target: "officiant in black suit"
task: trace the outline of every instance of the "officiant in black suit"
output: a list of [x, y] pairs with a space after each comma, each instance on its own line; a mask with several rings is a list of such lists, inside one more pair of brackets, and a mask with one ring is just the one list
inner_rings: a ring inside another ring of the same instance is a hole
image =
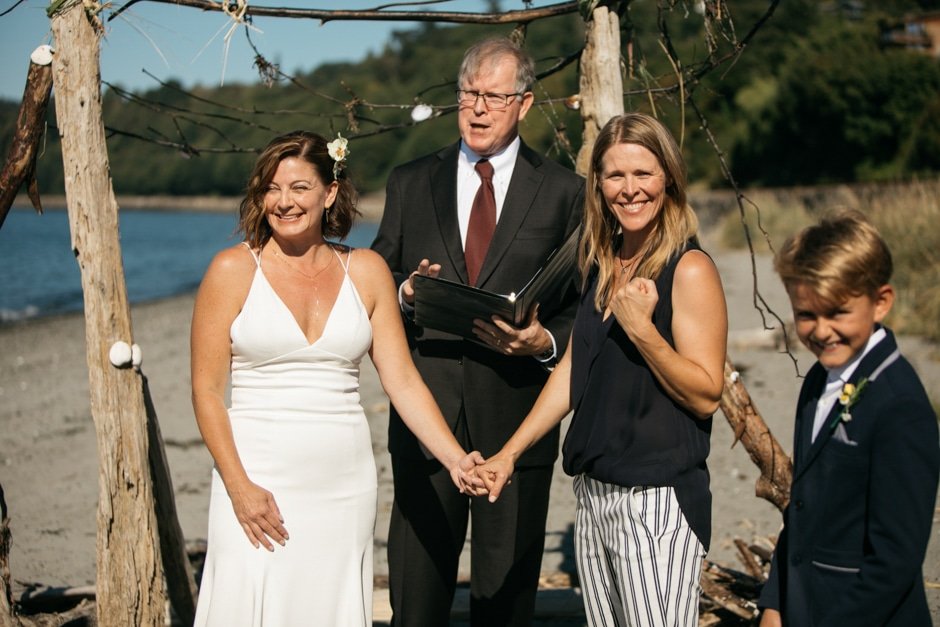
[[[548, 316], [532, 315], [521, 328], [499, 321], [477, 321], [479, 344], [413, 324], [413, 273], [430, 274], [502, 294], [519, 291], [580, 223], [583, 200], [583, 180], [571, 171], [534, 152], [518, 136], [518, 126], [533, 104], [534, 67], [531, 58], [510, 40], [501, 38], [482, 41], [466, 51], [457, 79], [459, 142], [394, 169], [388, 180], [384, 215], [373, 248], [386, 259], [397, 281], [413, 358], [459, 441], [489, 456], [497, 452], [527, 414], [546, 380], [549, 369], [567, 342], [577, 301], [574, 283], [565, 303]], [[477, 626], [531, 624], [543, 549], [552, 467], [558, 451], [558, 430], [528, 451], [517, 466], [510, 487], [495, 504], [456, 492], [445, 469], [424, 450], [391, 408], [389, 431], [395, 493], [388, 543], [390, 590], [394, 625], [420, 627], [447, 625], [456, 583], [459, 558], [471, 519], [471, 624]]]

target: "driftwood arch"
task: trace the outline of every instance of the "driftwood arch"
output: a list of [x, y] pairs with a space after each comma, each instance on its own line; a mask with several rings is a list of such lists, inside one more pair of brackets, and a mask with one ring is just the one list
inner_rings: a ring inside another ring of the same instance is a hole
[[[110, 346], [117, 341], [134, 344], [118, 234], [117, 207], [112, 186], [101, 111], [100, 66], [101, 6], [75, 0], [57, 0], [49, 10], [57, 51], [51, 68], [32, 63], [18, 123], [18, 129], [0, 177], [0, 227], [19, 189], [24, 185], [37, 211], [42, 209], [33, 171], [43, 116], [53, 84], [56, 91], [56, 114], [61, 138], [72, 246], [82, 273], [91, 404], [98, 442], [99, 488], [97, 551], [97, 617], [99, 625], [163, 625], [168, 597], [180, 621], [191, 624], [196, 592], [178, 523], [159, 428], [143, 374], [136, 367], [114, 367], [109, 360]], [[585, 45], [580, 57], [579, 76], [583, 143], [576, 163], [583, 175], [591, 147], [603, 123], [624, 110], [621, 20], [631, 0], [582, 0], [517, 11], [478, 14], [430, 11], [353, 11], [255, 7], [242, 0], [230, 3], [207, 0], [151, 0], [195, 9], [228, 12], [234, 4], [247, 15], [320, 20], [378, 20], [525, 25], [536, 20], [580, 11], [586, 26]], [[783, 510], [788, 498], [791, 468], [789, 459], [770, 432], [728, 359], [721, 407], [736, 434], [761, 472], [755, 492]], [[760, 26], [771, 16], [780, 0], [774, 0], [744, 38], [724, 57], [713, 56], [692, 70], [683, 68], [663, 29], [662, 45], [677, 73], [673, 91], [695, 111], [707, 132], [707, 124], [690, 97], [700, 76], [740, 53]], [[703, 4], [706, 21], [727, 10], [724, 0], [706, 0]], [[0, 575], [0, 624], [9, 608], [8, 582]], [[723, 171], [735, 190], [745, 231], [743, 197], [722, 160]], [[137, 1], [132, 0], [112, 14], [112, 18]], [[755, 277], [755, 304], [760, 299]]]

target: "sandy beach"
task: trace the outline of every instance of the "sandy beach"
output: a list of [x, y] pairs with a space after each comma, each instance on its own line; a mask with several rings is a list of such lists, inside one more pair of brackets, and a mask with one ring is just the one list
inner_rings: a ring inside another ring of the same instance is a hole
[[[97, 481], [96, 437], [89, 407], [83, 317], [78, 314], [0, 326], [0, 479], [9, 508], [12, 534], [11, 571], [17, 586], [36, 583], [54, 586], [78, 586], [94, 584]], [[205, 538], [211, 461], [198, 433], [191, 408], [188, 343], [192, 298], [191, 294], [133, 307], [134, 340], [143, 348], [143, 371], [149, 380], [165, 443], [183, 532], [189, 542]], [[762, 330], [762, 318], [754, 308], [750, 257], [745, 253], [715, 251], [707, 241], [722, 274], [730, 315], [729, 354], [767, 423], [788, 452], [792, 449], [792, 413], [801, 381], [791, 356], [779, 353]], [[713, 543], [709, 558], [740, 570], [732, 539], [750, 540], [777, 534], [781, 516], [771, 504], [753, 496], [757, 470], [741, 446], [732, 447], [733, 434], [722, 413], [715, 416], [710, 461], [714, 499]], [[362, 401], [370, 421], [379, 477], [378, 519], [375, 536], [375, 572], [378, 577], [387, 573], [385, 546], [392, 495], [390, 465], [386, 448], [387, 400], [370, 362], [364, 364], [361, 385]], [[572, 530], [575, 504], [569, 481], [558, 466], [552, 490], [543, 574], [574, 573]], [[940, 363], [937, 349], [913, 338], [900, 338], [902, 351], [915, 366], [935, 400], [940, 398]], [[940, 623], [940, 515], [935, 511], [933, 535], [924, 570], [934, 620]], [[786, 320], [790, 317], [786, 296], [772, 272], [768, 257], [758, 258], [758, 278], [764, 299]], [[800, 372], [805, 372], [813, 361], [808, 352], [794, 348]], [[469, 563], [464, 559], [461, 574], [469, 576]]]

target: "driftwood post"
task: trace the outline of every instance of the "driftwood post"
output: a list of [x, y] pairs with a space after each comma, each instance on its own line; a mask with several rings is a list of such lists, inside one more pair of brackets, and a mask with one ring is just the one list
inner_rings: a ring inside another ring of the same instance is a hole
[[623, 99], [623, 84], [620, 48], [620, 22], [618, 13], [605, 5], [595, 7], [586, 23], [585, 45], [580, 62], [580, 96], [581, 116], [583, 124], [582, 145], [576, 160], [576, 171], [585, 176], [589, 168], [590, 155], [600, 130], [611, 118], [624, 112]]
[[97, 520], [97, 618], [99, 626], [162, 626], [165, 622], [166, 599], [148, 459], [147, 422], [140, 374], [131, 368], [115, 369], [109, 361], [110, 347], [119, 340], [132, 344], [131, 324], [119, 242], [117, 206], [111, 184], [100, 98], [99, 33], [80, 2], [51, 17], [57, 49], [53, 65], [56, 113], [61, 139], [67, 201], [73, 250], [80, 267], [85, 304], [86, 336], [91, 408], [97, 434], [99, 465], [99, 496]]
[[11, 587], [11, 580], [8, 560], [11, 541], [11, 535], [9, 527], [9, 522], [2, 484], [0, 484], [0, 627], [9, 627], [14, 625], [13, 603]]

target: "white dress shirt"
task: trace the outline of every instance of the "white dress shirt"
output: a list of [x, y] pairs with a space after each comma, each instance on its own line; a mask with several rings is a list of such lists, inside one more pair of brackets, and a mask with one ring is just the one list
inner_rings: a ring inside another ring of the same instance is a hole
[[842, 366], [837, 368], [827, 369], [827, 383], [817, 403], [813, 426], [812, 441], [814, 442], [841, 393], [844, 384], [848, 382], [863, 357], [871, 351], [875, 345], [887, 336], [886, 332], [883, 327], [878, 327], [874, 333], [870, 336], [864, 349]]
[[[462, 245], [465, 246], [466, 238], [473, 201], [482, 182], [480, 177], [475, 168], [476, 163], [482, 158], [461, 142], [458, 160], [457, 185], [457, 198], [458, 220]], [[521, 141], [518, 136], [501, 152], [487, 158], [494, 168], [493, 182], [496, 205], [496, 222], [498, 223], [512, 176], [517, 158]]]

